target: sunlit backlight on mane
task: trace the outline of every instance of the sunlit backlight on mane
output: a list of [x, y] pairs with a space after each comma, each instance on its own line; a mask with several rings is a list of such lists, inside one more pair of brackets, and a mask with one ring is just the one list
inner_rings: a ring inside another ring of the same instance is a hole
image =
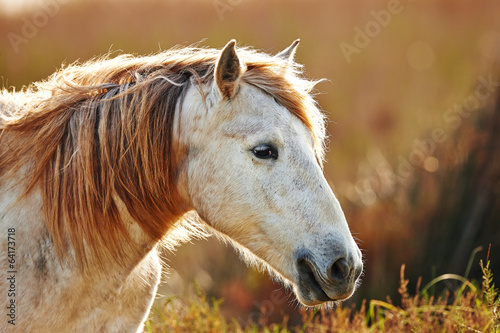
[[[190, 84], [210, 85], [213, 80], [215, 63], [221, 51], [194, 47], [174, 49], [146, 57], [123, 55], [112, 58], [108, 56], [84, 63], [66, 66], [45, 81], [37, 83], [11, 97], [4, 91], [2, 99], [22, 99], [22, 109], [4, 112], [1, 116], [2, 146], [0, 153], [0, 176], [28, 165], [26, 194], [40, 184], [43, 190], [44, 206], [48, 227], [59, 254], [63, 256], [71, 246], [80, 265], [100, 265], [105, 257], [114, 257], [119, 262], [123, 262], [123, 257], [134, 252], [134, 243], [123, 239], [128, 239], [123, 220], [112, 197], [114, 191], [123, 202], [132, 217], [152, 240], [160, 240], [173, 223], [182, 216], [174, 184], [176, 167], [175, 150], [173, 144], [173, 120], [177, 108]], [[247, 49], [238, 49], [238, 54], [247, 66], [240, 80], [264, 91], [301, 120], [314, 133], [317, 159], [323, 161], [324, 121], [310, 93], [316, 82], [301, 78], [301, 66], [282, 59]], [[65, 235], [69, 235], [71, 244], [64, 243]]]

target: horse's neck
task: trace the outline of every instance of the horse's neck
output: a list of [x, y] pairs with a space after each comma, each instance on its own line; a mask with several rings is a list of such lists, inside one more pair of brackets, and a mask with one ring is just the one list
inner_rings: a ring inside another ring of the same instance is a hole
[[[7, 259], [7, 231], [13, 242], [9, 246], [15, 249], [13, 267], [7, 267], [7, 260], [3, 267], [4, 272], [14, 271], [18, 289], [16, 289], [16, 308], [21, 315], [16, 325], [20, 331], [33, 331], [42, 332], [65, 331], [85, 332], [95, 330], [99, 327], [104, 331], [125, 331], [138, 330], [146, 318], [159, 282], [161, 269], [153, 246], [139, 228], [130, 223], [129, 231], [133, 240], [142, 241], [143, 253], [121, 267], [111, 260], [104, 270], [89, 276], [82, 275], [73, 260], [60, 260], [57, 256], [52, 240], [45, 225], [45, 218], [43, 212], [43, 202], [40, 188], [36, 188], [23, 198], [24, 187], [22, 174], [19, 173], [13, 177], [0, 177], [0, 229], [6, 233], [4, 238], [0, 239], [0, 254]], [[0, 289], [7, 290], [7, 279], [1, 279]]]
[[[53, 247], [52, 239], [46, 226], [45, 216], [43, 212], [42, 188], [36, 187], [26, 195], [23, 196], [25, 189], [25, 170], [20, 170], [9, 177], [4, 176], [0, 178], [0, 223], [7, 228], [15, 228], [17, 234], [21, 237], [25, 235], [23, 243], [27, 251], [32, 253], [40, 250], [40, 244], [45, 244], [51, 251], [54, 256], [47, 255], [47, 259], [54, 259], [54, 265], [62, 265], [61, 269], [68, 270], [76, 270], [76, 266], [72, 253], [61, 262], [55, 254]], [[137, 244], [137, 252], [127, 257], [128, 262], [118, 265], [113, 258], [107, 258], [108, 262], [103, 263], [107, 268], [113, 270], [106, 272], [124, 277], [128, 276], [132, 272], [135, 267], [156, 245], [143, 231], [128, 213], [123, 203], [117, 198], [115, 198], [122, 217], [130, 236], [131, 240]], [[100, 272], [95, 272], [97, 276]], [[66, 243], [70, 244], [69, 239]], [[91, 272], [90, 276], [95, 275]]]

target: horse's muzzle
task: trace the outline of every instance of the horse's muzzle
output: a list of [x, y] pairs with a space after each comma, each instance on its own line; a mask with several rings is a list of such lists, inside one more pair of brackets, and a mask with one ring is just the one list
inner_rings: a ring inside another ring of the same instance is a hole
[[334, 259], [327, 263], [319, 263], [314, 257], [310, 251], [303, 249], [295, 253], [295, 259], [298, 275], [296, 282], [296, 292], [299, 299], [305, 305], [312, 306], [331, 301], [339, 301], [350, 297], [356, 288], [357, 282], [363, 267], [361, 259], [358, 255], [336, 255], [332, 256]]

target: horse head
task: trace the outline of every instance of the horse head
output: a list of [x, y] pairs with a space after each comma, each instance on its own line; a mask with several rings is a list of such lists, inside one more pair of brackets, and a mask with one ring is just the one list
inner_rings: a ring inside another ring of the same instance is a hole
[[263, 266], [292, 286], [300, 302], [309, 306], [345, 299], [351, 296], [355, 289], [362, 270], [362, 255], [352, 236], [340, 205], [322, 172], [322, 148], [324, 136], [324, 120], [309, 93], [311, 88], [304, 88], [305, 80], [298, 77], [293, 57], [298, 41], [276, 56], [266, 60], [275, 64], [264, 71], [265, 65], [245, 60], [247, 50], [235, 48], [235, 41], [230, 41], [221, 52], [218, 58], [211, 83], [200, 85], [193, 84], [187, 92], [177, 122], [179, 152], [183, 151], [178, 176], [179, 194], [215, 233], [231, 241], [249, 263]]

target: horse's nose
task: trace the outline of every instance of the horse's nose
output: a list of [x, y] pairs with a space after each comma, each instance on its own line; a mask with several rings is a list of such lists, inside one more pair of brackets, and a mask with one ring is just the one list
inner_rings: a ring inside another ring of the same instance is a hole
[[316, 260], [310, 251], [300, 251], [296, 259], [296, 264], [298, 269], [299, 281], [299, 287], [306, 291], [313, 298], [320, 301], [331, 300], [337, 300], [349, 297], [355, 288], [357, 281], [362, 271], [362, 263], [361, 258], [349, 255], [332, 255], [334, 259], [327, 263]]

